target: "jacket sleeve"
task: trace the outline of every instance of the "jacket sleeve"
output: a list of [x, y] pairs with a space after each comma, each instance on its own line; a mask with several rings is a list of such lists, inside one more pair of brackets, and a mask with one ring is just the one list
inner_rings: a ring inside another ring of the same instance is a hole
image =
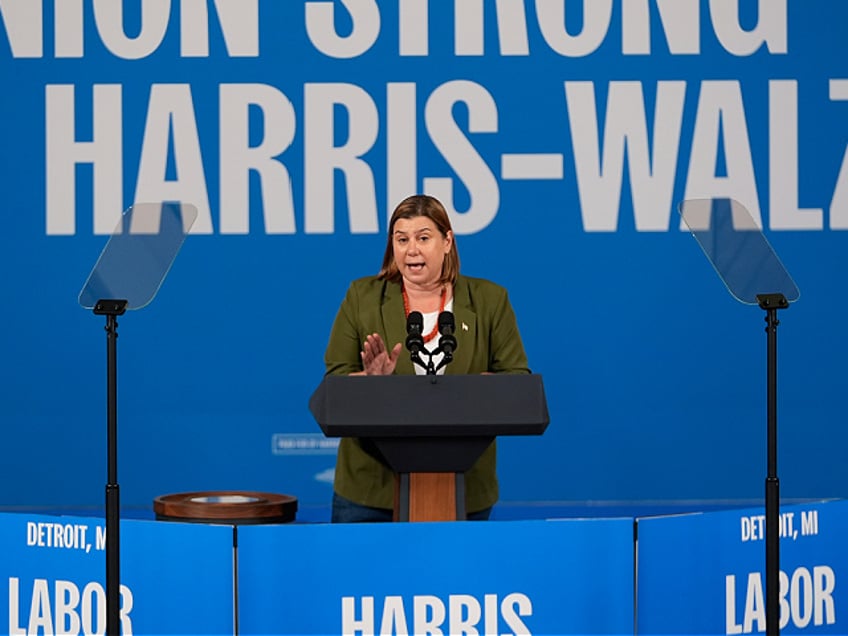
[[326, 375], [345, 375], [363, 370], [360, 354], [364, 335], [360, 334], [358, 315], [360, 310], [360, 300], [354, 284], [348, 290], [335, 319], [329, 338], [325, 354]]
[[531, 373], [521, 337], [518, 329], [516, 317], [505, 289], [498, 287], [498, 294], [493, 306], [492, 326], [490, 338], [490, 346], [488, 366], [490, 371], [496, 373]]

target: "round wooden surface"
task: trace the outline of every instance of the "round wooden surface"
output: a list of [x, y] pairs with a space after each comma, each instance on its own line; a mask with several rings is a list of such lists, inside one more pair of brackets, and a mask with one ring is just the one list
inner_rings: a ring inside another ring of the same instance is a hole
[[297, 498], [287, 495], [248, 491], [200, 491], [163, 495], [155, 498], [153, 504], [157, 519], [181, 521], [244, 524], [281, 523], [294, 521], [297, 508]]

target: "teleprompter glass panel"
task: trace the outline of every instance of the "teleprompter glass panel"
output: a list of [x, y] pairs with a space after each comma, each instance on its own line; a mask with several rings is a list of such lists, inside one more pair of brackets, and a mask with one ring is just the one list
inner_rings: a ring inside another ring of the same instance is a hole
[[127, 301], [126, 309], [139, 309], [150, 303], [158, 291], [198, 214], [197, 208], [189, 203], [138, 203], [124, 211], [118, 224], [102, 252], [79, 295], [79, 304], [86, 309], [94, 308], [100, 299], [122, 299]]
[[795, 302], [801, 296], [798, 288], [784, 267], [759, 227], [745, 207], [737, 201], [727, 198], [685, 200], [678, 208], [683, 220], [731, 294], [742, 303], [758, 305], [757, 296], [765, 294], [783, 294], [788, 302]]

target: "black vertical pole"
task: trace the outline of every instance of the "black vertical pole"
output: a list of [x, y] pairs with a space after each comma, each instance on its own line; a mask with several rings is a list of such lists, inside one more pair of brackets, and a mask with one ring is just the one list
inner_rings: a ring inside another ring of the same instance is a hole
[[106, 493], [106, 584], [107, 600], [106, 633], [110, 636], [116, 636], [120, 633], [119, 616], [120, 599], [119, 589], [120, 585], [119, 532], [120, 521], [119, 508], [119, 487], [117, 479], [117, 321], [115, 315], [107, 315], [107, 346], [108, 388], [107, 407], [108, 411], [107, 424], [108, 463]]
[[777, 476], [776, 393], [777, 337], [777, 329], [778, 323], [776, 309], [769, 309], [767, 313], [767, 355], [768, 359], [767, 372], [767, 449], [768, 457], [767, 476], [765, 485], [766, 511], [766, 592], [767, 596], [766, 613], [767, 636], [777, 636], [779, 629], [779, 480]]
[[767, 636], [777, 636], [780, 632], [779, 579], [779, 480], [777, 476], [777, 328], [779, 324], [776, 310], [788, 307], [788, 302], [782, 294], [765, 294], [757, 296], [760, 307], [766, 310], [767, 356], [767, 473], [765, 488], [766, 538], [765, 536], [766, 558], [765, 592], [766, 596], [766, 628]]
[[117, 474], [117, 316], [123, 314], [128, 302], [124, 300], [100, 300], [95, 307], [93, 313], [106, 316], [107, 349], [107, 481], [105, 493], [106, 517], [106, 632], [107, 636], [118, 636], [120, 632], [120, 542], [119, 538], [120, 514], [119, 488]]

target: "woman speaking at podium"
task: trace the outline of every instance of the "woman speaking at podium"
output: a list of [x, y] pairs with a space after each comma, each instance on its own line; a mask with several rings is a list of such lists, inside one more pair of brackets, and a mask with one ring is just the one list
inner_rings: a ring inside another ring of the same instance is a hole
[[[433, 352], [438, 344], [438, 317], [443, 311], [452, 312], [455, 318], [456, 353], [449, 365], [441, 365], [437, 373], [464, 374], [503, 373], [530, 373], [514, 312], [504, 288], [487, 280], [460, 275], [458, 250], [447, 212], [438, 200], [426, 195], [413, 195], [401, 202], [391, 215], [385, 252], [380, 274], [352, 281], [334, 322], [325, 354], [326, 374], [378, 375], [426, 373], [426, 369], [414, 364], [409, 355], [402, 355], [403, 342], [389, 343], [387, 334], [406, 335], [407, 319], [412, 311], [423, 315], [422, 335], [426, 350]], [[388, 467], [372, 455], [359, 439], [343, 438], [340, 442], [335, 472], [332, 522], [392, 521], [394, 475]], [[495, 442], [465, 475], [467, 519], [485, 521], [498, 498]], [[414, 408], [439, 409], [441, 404], [416, 404]], [[438, 352], [431, 360], [439, 365]]]

